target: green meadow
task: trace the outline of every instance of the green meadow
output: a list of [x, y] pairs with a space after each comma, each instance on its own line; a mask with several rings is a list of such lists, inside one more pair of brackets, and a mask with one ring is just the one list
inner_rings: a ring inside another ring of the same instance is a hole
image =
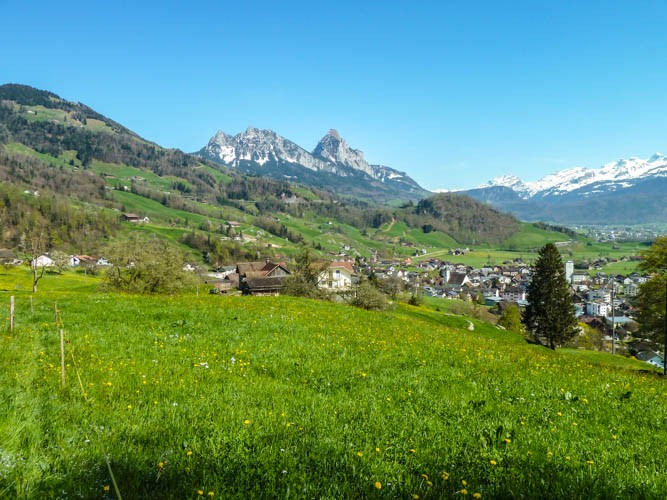
[[[516, 334], [476, 320], [431, 309], [395, 304], [386, 312], [368, 312], [344, 305], [286, 297], [226, 297], [189, 294], [171, 297], [145, 297], [98, 292], [99, 278], [75, 274], [45, 276], [31, 302], [26, 270], [0, 271], [0, 401], [0, 497], [39, 498], [116, 498], [116, 489], [124, 498], [442, 498], [466, 496], [476, 498], [662, 498], [666, 496], [667, 387], [661, 376], [636, 360], [571, 350], [553, 351], [527, 343]], [[60, 328], [65, 334], [65, 386], [61, 385]], [[9, 295], [16, 299], [16, 327], [9, 332]]]

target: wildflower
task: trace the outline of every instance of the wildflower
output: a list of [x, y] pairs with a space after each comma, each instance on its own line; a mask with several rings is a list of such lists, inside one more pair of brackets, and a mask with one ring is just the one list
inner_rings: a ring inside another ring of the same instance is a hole
[[424, 473], [425, 474], [421, 474], [421, 477], [427, 480], [429, 479], [428, 475]]
[[376, 447], [375, 451], [378, 453], [380, 453], [380, 451], [381, 451], [379, 447]]
[[410, 449], [409, 452], [412, 453], [416, 453], [416, 449]]
[[413, 500], [419, 500], [419, 498], [420, 498], [418, 494], [412, 494], [412, 496]]
[[477, 492], [472, 495], [474, 499], [480, 499], [482, 497], [481, 493]]
[[198, 491], [197, 489], [197, 494], [201, 496], [204, 494], [203, 490], [199, 489]]
[[490, 464], [494, 466], [497, 465], [497, 461], [495, 460], [490, 460]]
[[461, 482], [464, 487], [467, 486], [467, 481], [463, 480]]
[[444, 470], [442, 474], [441, 473], [441, 478], [445, 481], [449, 479], [449, 475], [448, 472], [444, 472]]
[[193, 452], [190, 450], [188, 450], [186, 454], [188, 456], [192, 456]]
[[511, 439], [507, 438], [506, 439], [505, 437], [504, 442], [507, 444], [511, 443], [512, 441]]
[[244, 422], [245, 425], [250, 425], [251, 423], [252, 422], [248, 419], [247, 418]]
[[433, 485], [432, 481], [428, 480], [427, 479], [426, 484], [428, 487], [432, 487]]
[[594, 461], [593, 460], [589, 460], [585, 462], [590, 465], [594, 464]]
[[374, 484], [375, 488], [379, 490], [382, 489], [382, 483], [380, 481], [376, 481]]
[[214, 495], [214, 491], [209, 491], [208, 494], [209, 497], [213, 497]]
[[464, 489], [460, 490], [460, 493], [463, 495], [467, 495], [468, 493], [467, 489], [463, 488]]
[[358, 453], [357, 451], [357, 456], [360, 457], [364, 456], [363, 455], [363, 453], [359, 451]]
[[108, 485], [104, 485], [103, 490], [105, 492], [109, 492], [110, 490], [110, 486]]

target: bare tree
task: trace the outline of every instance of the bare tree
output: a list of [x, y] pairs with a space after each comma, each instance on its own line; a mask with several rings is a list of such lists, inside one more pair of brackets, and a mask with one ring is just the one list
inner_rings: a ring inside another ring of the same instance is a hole
[[48, 240], [44, 227], [40, 225], [32, 225], [26, 232], [21, 239], [22, 241], [23, 251], [27, 254], [32, 272], [32, 292], [36, 293], [39, 280], [44, 276], [47, 265], [38, 266], [38, 258], [47, 250]]

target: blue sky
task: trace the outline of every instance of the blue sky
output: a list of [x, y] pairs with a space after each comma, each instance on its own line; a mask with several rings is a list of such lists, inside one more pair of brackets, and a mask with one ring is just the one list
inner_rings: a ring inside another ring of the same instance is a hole
[[351, 146], [363, 150], [368, 160], [407, 172], [427, 189], [471, 188], [499, 175], [511, 174], [533, 181], [554, 171], [574, 166], [595, 167], [622, 157], [646, 157], [666, 147], [667, 3], [659, 1], [485, 1], [279, 2], [177, 1], [53, 2], [0, 0], [2, 14], [0, 83], [14, 82], [35, 86], [84, 103], [155, 142], [187, 151], [199, 150], [218, 129], [235, 134], [251, 126], [272, 129], [310, 151], [330, 128], [336, 128]]

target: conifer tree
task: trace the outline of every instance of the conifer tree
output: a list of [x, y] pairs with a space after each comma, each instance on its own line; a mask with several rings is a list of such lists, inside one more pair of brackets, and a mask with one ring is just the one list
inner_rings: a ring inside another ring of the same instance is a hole
[[545, 342], [549, 348], [554, 349], [571, 339], [577, 334], [577, 323], [574, 307], [565, 276], [564, 264], [558, 250], [554, 244], [550, 243], [540, 249], [538, 258], [533, 268], [532, 280], [528, 287], [528, 305], [524, 311], [523, 322], [528, 332], [532, 332], [539, 343]]
[[642, 335], [650, 338], [657, 342], [663, 342], [667, 325], [666, 297], [667, 291], [667, 236], [662, 236], [657, 238], [650, 248], [642, 253], [642, 261], [639, 266], [640, 270], [650, 274], [652, 278], [640, 286], [639, 294], [636, 299], [637, 317]]

